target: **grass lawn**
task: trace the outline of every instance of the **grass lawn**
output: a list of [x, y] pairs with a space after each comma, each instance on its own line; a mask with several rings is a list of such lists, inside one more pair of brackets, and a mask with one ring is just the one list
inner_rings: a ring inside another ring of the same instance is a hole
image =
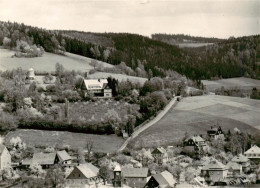
[[[51, 71], [55, 71], [55, 63], [59, 63], [63, 65], [65, 69], [70, 70], [79, 70], [83, 72], [87, 72], [94, 67], [89, 65], [92, 59], [74, 54], [68, 53], [67, 52], [65, 56], [45, 52], [42, 57], [28, 58], [23, 58], [11, 57], [14, 55], [14, 51], [9, 50], [5, 49], [0, 49], [0, 70], [4, 71], [8, 69], [10, 70], [15, 68], [22, 67], [22, 69], [27, 70], [30, 68], [32, 68], [37, 71], [45, 71], [49, 72]], [[101, 63], [106, 67], [112, 67], [114, 66], [104, 62], [99, 61], [97, 61]]]
[[72, 149], [76, 149], [80, 147], [85, 148], [87, 140], [92, 140], [93, 142], [94, 149], [93, 150], [97, 152], [113, 152], [117, 150], [123, 143], [125, 141], [120, 137], [115, 136], [117, 135], [98, 135], [78, 133], [75, 133], [63, 131], [49, 131], [39, 130], [21, 129], [17, 129], [17, 130], [10, 132], [6, 135], [5, 141], [9, 144], [12, 137], [16, 137], [19, 136], [27, 145], [36, 146], [34, 147], [58, 146], [63, 147], [61, 146], [69, 145]]
[[206, 135], [206, 131], [217, 122], [222, 127], [224, 131], [232, 130], [236, 127], [242, 131], [247, 132], [253, 135], [260, 135], [260, 115], [260, 101], [256, 100], [241, 98], [210, 95], [206, 95], [204, 96], [188, 97], [179, 102], [176, 107], [172, 109], [157, 123], [139, 135], [134, 141], [136, 146], [142, 144], [143, 146], [150, 147], [160, 145], [164, 145], [176, 142], [183, 138], [185, 131], [192, 135], [195, 134], [199, 134]]

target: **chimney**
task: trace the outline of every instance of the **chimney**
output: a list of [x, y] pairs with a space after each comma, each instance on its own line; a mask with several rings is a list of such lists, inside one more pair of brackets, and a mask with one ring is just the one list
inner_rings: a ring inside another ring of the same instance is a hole
[[98, 82], [100, 82], [100, 79], [98, 79]]
[[85, 72], [84, 74], [84, 78], [87, 78], [88, 76], [88, 72]]

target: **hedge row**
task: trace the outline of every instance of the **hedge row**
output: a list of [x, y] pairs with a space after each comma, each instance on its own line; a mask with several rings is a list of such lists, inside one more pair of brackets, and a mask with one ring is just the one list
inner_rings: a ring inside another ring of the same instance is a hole
[[66, 131], [82, 133], [95, 134], [114, 134], [115, 132], [111, 125], [107, 125], [101, 124], [103, 125], [97, 124], [85, 124], [69, 123], [65, 121], [56, 121], [40, 119], [33, 119], [29, 120], [20, 120], [18, 126], [19, 128], [26, 129], [34, 129], [47, 130]]

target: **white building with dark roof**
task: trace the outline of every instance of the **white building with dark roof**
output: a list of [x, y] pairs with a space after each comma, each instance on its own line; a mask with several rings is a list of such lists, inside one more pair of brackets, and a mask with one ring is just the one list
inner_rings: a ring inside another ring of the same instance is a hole
[[155, 162], [159, 164], [162, 164], [168, 161], [168, 155], [166, 150], [162, 147], [158, 147], [154, 149], [151, 153], [154, 158]]
[[112, 97], [112, 89], [109, 88], [107, 79], [86, 79], [84, 80], [83, 80], [80, 88], [85, 92], [85, 96], [99, 97], [108, 98]]

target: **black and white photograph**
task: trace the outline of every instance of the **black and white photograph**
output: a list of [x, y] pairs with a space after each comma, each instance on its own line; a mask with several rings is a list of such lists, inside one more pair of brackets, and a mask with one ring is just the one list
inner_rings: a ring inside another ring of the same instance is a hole
[[0, 0], [0, 188], [204, 188], [260, 188], [260, 0]]

